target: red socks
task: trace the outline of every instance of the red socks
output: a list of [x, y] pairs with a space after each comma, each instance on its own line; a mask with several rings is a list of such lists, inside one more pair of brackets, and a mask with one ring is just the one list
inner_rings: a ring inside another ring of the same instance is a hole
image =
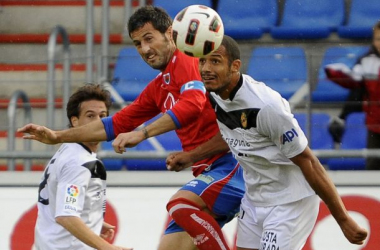
[[169, 202], [167, 205], [167, 209], [169, 213], [176, 223], [184, 229], [193, 239], [195, 244], [199, 250], [229, 250], [228, 246], [225, 239], [220, 227], [216, 221], [212, 216], [205, 212], [201, 211], [198, 205], [189, 200], [183, 198], [179, 198]]

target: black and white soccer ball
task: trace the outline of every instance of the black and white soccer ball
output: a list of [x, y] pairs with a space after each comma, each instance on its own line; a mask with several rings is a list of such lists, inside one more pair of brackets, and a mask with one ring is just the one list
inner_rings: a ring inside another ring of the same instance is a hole
[[191, 5], [180, 11], [175, 17], [173, 21], [173, 38], [178, 49], [188, 55], [196, 57], [202, 57], [216, 50], [221, 44], [224, 34], [224, 28], [222, 20], [217, 12], [211, 8], [203, 5]]

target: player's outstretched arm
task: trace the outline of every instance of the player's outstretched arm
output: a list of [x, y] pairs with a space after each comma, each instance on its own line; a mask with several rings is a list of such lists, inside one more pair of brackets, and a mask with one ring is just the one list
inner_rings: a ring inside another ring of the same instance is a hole
[[363, 244], [367, 236], [368, 232], [357, 224], [348, 213], [332, 181], [319, 161], [312, 152], [308, 146], [302, 153], [290, 159], [300, 167], [306, 179], [310, 185], [324, 202], [339, 225], [342, 231], [349, 242], [360, 245]]
[[22, 136], [25, 139], [30, 139], [39, 141], [46, 144], [56, 144], [66, 142], [89, 142], [104, 141], [107, 139], [105, 130], [103, 124], [101, 120], [97, 120], [86, 124], [86, 125], [68, 129], [59, 131], [52, 130], [44, 126], [39, 125], [35, 124], [28, 124], [23, 127], [18, 129], [17, 132], [30, 134]]
[[74, 236], [80, 240], [84, 243], [96, 249], [103, 250], [133, 250], [132, 248], [128, 248], [116, 246], [112, 245], [96, 234], [89, 228], [86, 225], [79, 217], [73, 216], [60, 216], [56, 218], [56, 222], [62, 226]]

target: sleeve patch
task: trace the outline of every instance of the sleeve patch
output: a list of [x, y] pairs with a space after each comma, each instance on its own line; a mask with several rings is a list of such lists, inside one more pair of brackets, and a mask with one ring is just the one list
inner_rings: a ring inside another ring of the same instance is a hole
[[78, 197], [80, 193], [80, 189], [77, 185], [73, 184], [68, 184], [66, 187], [65, 195], [64, 210], [75, 211], [79, 210], [78, 209]]
[[188, 82], [182, 86], [180, 92], [181, 94], [186, 91], [191, 90], [199, 90], [203, 92], [205, 95], [206, 91], [206, 90], [203, 83], [200, 81], [192, 81]]

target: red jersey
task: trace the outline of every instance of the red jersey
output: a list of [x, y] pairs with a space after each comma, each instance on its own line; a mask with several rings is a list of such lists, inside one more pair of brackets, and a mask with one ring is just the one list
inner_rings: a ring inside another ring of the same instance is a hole
[[[130, 132], [143, 123], [161, 113], [166, 113], [171, 116], [177, 127], [176, 132], [181, 142], [184, 151], [189, 151], [209, 140], [219, 131], [214, 110], [212, 108], [203, 84], [199, 82], [201, 78], [198, 69], [198, 59], [186, 55], [177, 49], [174, 54], [166, 69], [148, 84], [135, 101], [118, 112], [112, 118], [113, 132], [114, 134], [112, 139], [121, 133]], [[205, 164], [210, 165], [211, 163], [224, 154], [223, 153], [197, 163], [194, 165]], [[207, 166], [192, 169], [195, 177], [202, 172]], [[110, 139], [110, 132], [106, 129], [108, 138]]]

